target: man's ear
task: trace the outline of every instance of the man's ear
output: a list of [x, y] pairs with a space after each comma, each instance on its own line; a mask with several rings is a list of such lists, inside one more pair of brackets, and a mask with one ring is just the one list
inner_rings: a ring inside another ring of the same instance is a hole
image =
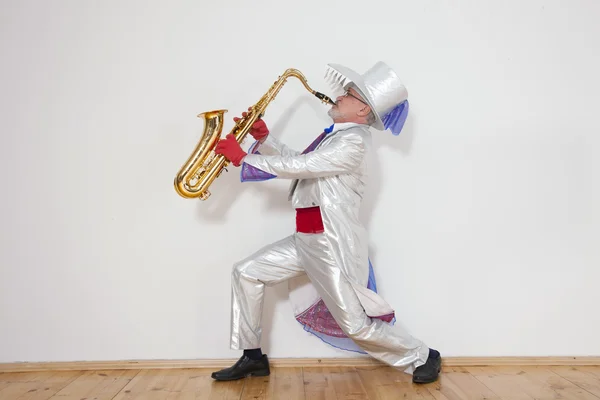
[[364, 117], [368, 115], [371, 111], [371, 107], [367, 105], [364, 105], [359, 111], [358, 109], [357, 115]]

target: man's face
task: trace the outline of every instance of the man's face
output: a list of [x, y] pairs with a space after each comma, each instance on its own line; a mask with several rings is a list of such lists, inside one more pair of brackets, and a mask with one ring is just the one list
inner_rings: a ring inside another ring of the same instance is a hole
[[364, 118], [368, 115], [370, 108], [354, 88], [350, 87], [343, 95], [337, 97], [336, 102], [329, 111], [328, 114], [334, 121], [339, 123], [344, 122], [362, 122]]

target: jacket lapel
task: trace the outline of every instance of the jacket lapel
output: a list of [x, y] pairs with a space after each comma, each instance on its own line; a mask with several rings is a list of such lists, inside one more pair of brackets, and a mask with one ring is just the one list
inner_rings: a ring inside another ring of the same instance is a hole
[[[306, 154], [318, 148], [326, 137], [328, 133], [332, 132], [333, 125], [329, 128], [328, 128], [315, 139], [301, 154]], [[291, 200], [297, 186], [299, 182], [299, 179], [295, 179], [291, 182], [288, 194], [288, 200]]]

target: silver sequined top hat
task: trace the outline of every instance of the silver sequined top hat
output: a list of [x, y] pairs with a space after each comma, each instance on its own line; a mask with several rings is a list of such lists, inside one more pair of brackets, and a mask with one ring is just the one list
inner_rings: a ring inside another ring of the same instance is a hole
[[376, 121], [372, 126], [376, 129], [381, 130], [390, 129], [396, 136], [400, 133], [408, 112], [408, 91], [398, 76], [386, 63], [379, 61], [362, 75], [347, 67], [337, 64], [328, 64], [325, 79], [337, 90], [341, 89], [345, 90], [352, 85], [369, 105], [376, 116]]

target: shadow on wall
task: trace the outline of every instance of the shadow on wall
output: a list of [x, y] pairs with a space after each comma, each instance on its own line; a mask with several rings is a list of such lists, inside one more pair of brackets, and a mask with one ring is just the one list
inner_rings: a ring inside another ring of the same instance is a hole
[[[379, 131], [372, 128], [372, 141], [373, 147], [371, 157], [369, 161], [369, 179], [361, 210], [361, 219], [367, 230], [369, 229], [373, 211], [377, 208], [377, 204], [381, 193], [382, 183], [382, 167], [378, 155], [381, 148], [386, 147], [391, 148], [397, 156], [390, 168], [401, 168], [401, 162], [404, 157], [409, 155], [411, 151], [416, 133], [415, 119], [409, 115], [402, 131], [399, 136], [395, 136], [389, 131]], [[401, 185], [403, 184], [392, 179], [387, 181], [387, 185]], [[393, 172], [386, 174], [393, 177]]]
[[[277, 210], [292, 211], [291, 206], [288, 200], [288, 184], [283, 187], [256, 182], [240, 183], [240, 169], [230, 165], [227, 172], [223, 173], [215, 182], [212, 187], [212, 194], [208, 201], [198, 205], [198, 218], [203, 221], [215, 222], [224, 220], [227, 212], [235, 206], [242, 193], [251, 190], [258, 193], [265, 200], [264, 207], [268, 210]], [[409, 155], [416, 135], [415, 119], [409, 116], [404, 128], [399, 136], [394, 136], [388, 131], [379, 131], [372, 129], [373, 146], [369, 164], [369, 180], [361, 211], [361, 220], [368, 231], [373, 211], [377, 206], [382, 184], [382, 167], [380, 163], [380, 159], [377, 155], [381, 147], [388, 147], [399, 153], [398, 158], [399, 165], [403, 156]], [[275, 307], [278, 302], [288, 300], [287, 284], [266, 288], [262, 326], [263, 336], [262, 343], [264, 351], [269, 352]], [[313, 111], [316, 117], [323, 120], [324, 127], [332, 123], [320, 103], [315, 101], [312, 96], [307, 95], [297, 99], [280, 117], [269, 129], [274, 135], [279, 135], [287, 129], [292, 116], [296, 113], [301, 106], [308, 105]], [[370, 258], [374, 265], [377, 282], [380, 269], [376, 260], [377, 244], [369, 246]], [[307, 146], [321, 132], [315, 132], [313, 137], [306, 137]], [[392, 180], [386, 183], [402, 185]], [[248, 140], [253, 141], [250, 135]]]
[[[389, 131], [379, 131], [371, 128], [373, 146], [371, 158], [369, 164], [369, 179], [361, 210], [361, 220], [369, 232], [374, 209], [378, 208], [378, 203], [381, 193], [383, 184], [381, 159], [378, 155], [381, 148], [385, 147], [392, 148], [394, 155], [394, 160], [392, 165], [386, 168], [401, 168], [403, 158], [409, 155], [412, 149], [416, 134], [416, 119], [409, 112], [409, 116], [402, 131], [399, 136], [395, 136]], [[390, 267], [377, 263], [377, 243], [371, 238], [369, 245], [369, 256], [374, 268], [375, 279], [378, 284], [378, 291], [385, 297], [384, 279], [380, 279], [386, 275], [381, 276], [380, 272]], [[402, 183], [393, 179], [393, 171], [385, 175], [392, 177], [385, 182], [386, 185], [402, 185]], [[386, 249], [386, 251], [395, 251], [392, 249]], [[395, 322], [400, 325], [399, 321]]]

